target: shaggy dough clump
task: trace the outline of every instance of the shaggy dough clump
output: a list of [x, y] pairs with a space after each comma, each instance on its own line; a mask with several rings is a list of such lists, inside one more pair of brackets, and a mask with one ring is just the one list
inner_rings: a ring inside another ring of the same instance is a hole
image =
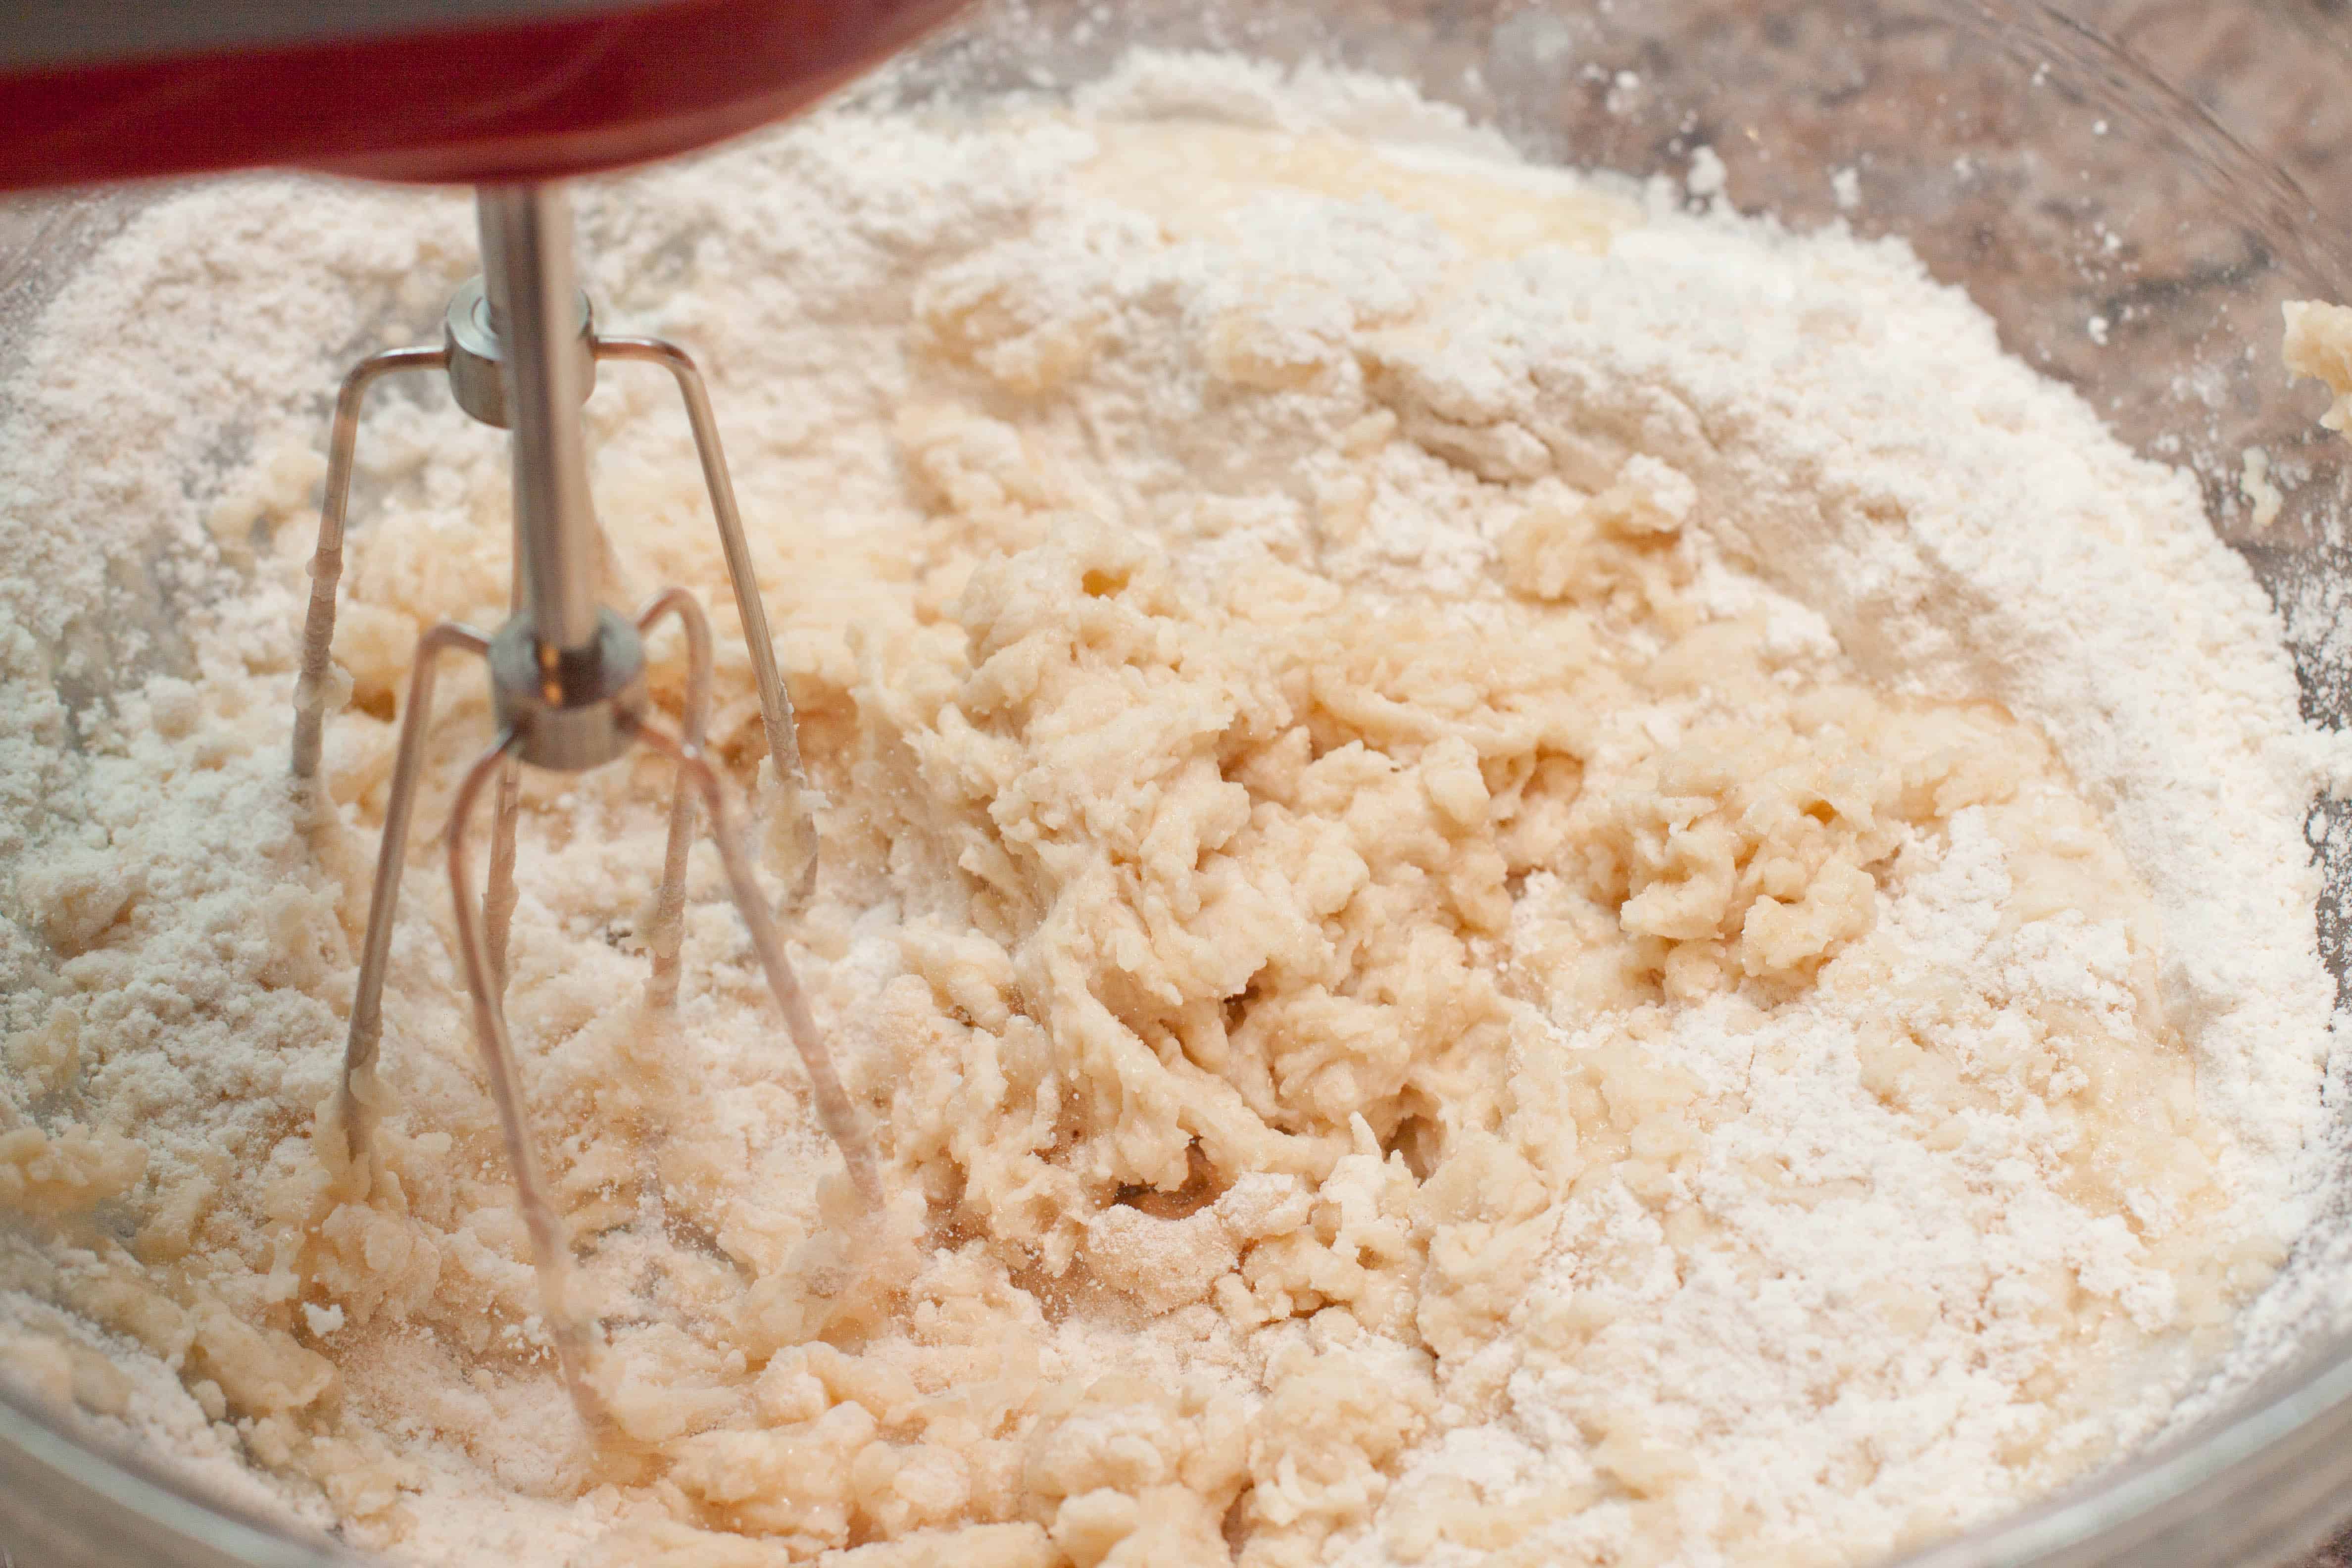
[[[547, 1563], [1013, 1568], [1465, 1561], [1820, 1562], [1921, 1540], [2075, 1474], [2116, 1441], [2121, 1390], [2169, 1387], [2278, 1258], [2277, 1238], [2232, 1210], [2234, 1137], [2200, 1112], [2193, 1056], [2160, 1000], [2161, 930], [2132, 865], [2038, 730], [1990, 698], [1874, 679], [1732, 547], [1745, 499], [1699, 463], [1746, 416], [1646, 393], [1611, 409], [1570, 356], [1463, 370], [1464, 345], [1526, 328], [1510, 289], [1648, 268], [1629, 242], [1742, 247], [1951, 313], [1902, 258], [1838, 238], [1814, 253], [1567, 176], [1307, 129], [1116, 118], [966, 127], [838, 118], [595, 198], [587, 231], [615, 310], [707, 343], [822, 809], [824, 870], [794, 950], [885, 1152], [889, 1214], [860, 1217], [814, 1122], [709, 850], [698, 851], [679, 1006], [648, 1011], [635, 931], [658, 859], [668, 778], [644, 755], [583, 777], [530, 776], [509, 1003], [542, 1149], [607, 1336], [594, 1374], [636, 1454], [588, 1452], [562, 1404], [451, 960], [434, 826], [487, 721], [472, 675], [451, 671], [393, 961], [379, 1158], [354, 1173], [322, 1123], [406, 674], [420, 628], [446, 616], [494, 624], [507, 594], [500, 454], [433, 395], [372, 411], [337, 658], [351, 685], [328, 737], [331, 814], [307, 818], [283, 789], [284, 678], [316, 468], [299, 425], [214, 507], [213, 532], [254, 574], [193, 683], [158, 679], [93, 737], [89, 825], [42, 841], [14, 897], [65, 977], [7, 1040], [20, 1116], [0, 1132], [0, 1203], [32, 1216], [5, 1276], [170, 1360], [194, 1400], [262, 1467], [314, 1483], [355, 1541]], [[761, 765], [755, 706], [717, 549], [667, 394], [612, 369], [593, 409], [616, 604], [684, 582], [722, 632], [716, 742], [747, 785]], [[463, 214], [406, 196], [334, 192], [335, 222], [417, 249], [380, 268], [429, 295], [464, 266]], [[61, 1399], [121, 1405], [103, 1357], [0, 1326], [0, 1361]], [[1726, 1447], [1792, 1433], [1812, 1446], [1801, 1475]], [[676, 712], [681, 650], [656, 642], [656, 699]], [[1864, 331], [1805, 304], [1826, 353]], [[818, 212], [861, 176], [892, 195]]]

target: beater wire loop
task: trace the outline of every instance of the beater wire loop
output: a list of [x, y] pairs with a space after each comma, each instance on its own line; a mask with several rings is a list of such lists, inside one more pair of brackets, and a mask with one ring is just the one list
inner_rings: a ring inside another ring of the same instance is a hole
[[813, 889], [818, 868], [818, 844], [789, 694], [779, 674], [770, 629], [717, 425], [703, 377], [689, 353], [664, 339], [600, 335], [593, 341], [595, 359], [655, 363], [668, 371], [678, 387], [688, 416], [749, 654], [780, 808], [789, 813], [799, 864], [787, 878], [782, 908], [799, 909]]
[[830, 1054], [786, 955], [782, 936], [761, 891], [721, 780], [698, 746], [686, 745], [654, 724], [640, 720], [635, 731], [642, 742], [672, 759], [702, 798], [734, 901], [811, 1083], [813, 1100], [822, 1125], [841, 1152], [856, 1192], [869, 1209], [878, 1209], [882, 1200], [876, 1158], [866, 1130], [836, 1073]]
[[478, 922], [467, 862], [467, 830], [481, 789], [507, 763], [521, 737], [508, 730], [468, 769], [454, 795], [446, 834], [446, 851], [457, 941], [470, 997], [477, 1044], [499, 1119], [521, 1213], [532, 1248], [543, 1321], [575, 1407], [592, 1432], [602, 1432], [609, 1423], [601, 1401], [587, 1380], [588, 1364], [596, 1342], [596, 1329], [578, 1310], [572, 1287], [572, 1263], [568, 1230], [551, 1200], [523, 1109], [520, 1077], [483, 931]]
[[400, 884], [431, 712], [439, 656], [446, 651], [462, 651], [486, 657], [489, 639], [478, 631], [456, 623], [442, 623], [429, 629], [419, 641], [404, 704], [370, 901], [337, 1100], [337, 1112], [354, 1164], [364, 1155], [373, 1112], [368, 1109], [381, 1035], [381, 1002]]
[[[648, 1005], [660, 1010], [674, 1006], [677, 992], [687, 873], [695, 811], [694, 792], [682, 773], [674, 786], [662, 878], [646, 932], [652, 965], [646, 994]], [[688, 591], [675, 586], [661, 593], [640, 612], [635, 623], [642, 637], [667, 615], [677, 616], [688, 642], [688, 675], [683, 718], [684, 746], [698, 753], [704, 742], [711, 700], [713, 654], [708, 616]]]
[[331, 427], [330, 450], [318, 541], [310, 570], [311, 581], [295, 694], [295, 719], [291, 770], [297, 780], [312, 780], [318, 771], [346, 520], [360, 413], [368, 389], [388, 373], [415, 369], [446, 369], [449, 362], [446, 349], [427, 346], [384, 351], [360, 362], [344, 378], [338, 394]]

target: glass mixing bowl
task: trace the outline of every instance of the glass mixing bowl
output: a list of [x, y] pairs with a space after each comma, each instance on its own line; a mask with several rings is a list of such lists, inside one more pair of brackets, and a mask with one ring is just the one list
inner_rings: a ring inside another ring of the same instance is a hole
[[[2297, 657], [2310, 717], [2340, 724], [2352, 702], [2336, 629], [2352, 581], [2344, 555], [2352, 465], [2314, 423], [2324, 399], [2278, 369], [2279, 303], [2298, 297], [2352, 299], [2352, 255], [2312, 198], [2352, 178], [2352, 32], [2339, 23], [2340, 0], [2210, 5], [2196, 0], [2081, 0], [2063, 7], [2015, 0], [1007, 0], [983, 8], [859, 91], [873, 100], [919, 107], [995, 91], [1049, 92], [1097, 74], [1131, 45], [1223, 47], [1284, 61], [1316, 58], [1396, 75], [1504, 130], [1532, 157], [1643, 175], [1683, 175], [1702, 146], [1722, 158], [1733, 203], [1804, 227], [1844, 218], [1862, 233], [1898, 235], [1993, 315], [2011, 351], [2082, 391], [2131, 445], [2200, 478], [2212, 523], [2274, 592]], [[2216, 1380], [2163, 1438], [2058, 1497], [1916, 1555], [1916, 1564], [2252, 1564], [2290, 1560], [2352, 1515], [2352, 1122], [2339, 1110], [2334, 1194], [2271, 1292], [2275, 1342]], [[224, 1509], [134, 1456], [108, 1453], [0, 1391], [0, 1541], [25, 1568], [106, 1563], [310, 1564], [348, 1560], [340, 1548]], [[154, 193], [111, 193], [0, 204], [0, 439], [6, 438], [6, 380], [47, 298]], [[174, 660], [175, 575], [162, 551], [112, 564], [120, 601], [84, 619], [58, 649], [62, 697], [79, 709]], [[2352, 864], [2352, 807], [2320, 805], [2308, 834], [2328, 878], [2316, 921], [2323, 952], [2341, 982], [2352, 940], [2344, 891]], [[2242, 479], [2255, 447], [2286, 499], [2274, 522], [2257, 529]], [[238, 411], [192, 408], [226, 464], [240, 458]], [[289, 390], [324, 435], [331, 386]]]

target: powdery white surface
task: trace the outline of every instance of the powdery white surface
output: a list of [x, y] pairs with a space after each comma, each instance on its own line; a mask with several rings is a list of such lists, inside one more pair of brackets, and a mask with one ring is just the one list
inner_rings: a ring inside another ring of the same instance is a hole
[[[113, 1409], [174, 1450], [242, 1453], [370, 1542], [432, 1559], [779, 1563], [845, 1552], [872, 1563], [1781, 1561], [1873, 1553], [1969, 1523], [2067, 1479], [2157, 1423], [2298, 1230], [2329, 1017], [2301, 823], [2319, 763], [2267, 605], [2180, 475], [2134, 459], [1898, 246], [1777, 231], [1649, 192], [1533, 169], [1394, 83], [1155, 57], [1051, 111], [985, 124], [843, 113], [586, 196], [583, 239], [608, 318], [688, 340], [707, 361], [825, 813], [827, 870], [795, 953], [882, 1137], [897, 1197], [887, 1223], [850, 1219], [714, 870], [699, 865], [677, 1017], [646, 1016], [632, 927], [658, 859], [666, 781], [649, 762], [530, 785], [511, 1005], [545, 1152], [608, 1326], [598, 1379], [643, 1456], [584, 1453], [551, 1374], [422, 832], [394, 952], [384, 1061], [400, 1107], [374, 1166], [341, 1169], [313, 1122], [331, 1084], [401, 681], [423, 623], [495, 620], [505, 598], [502, 454], [434, 392], [371, 407], [339, 659], [352, 686], [328, 739], [333, 816], [307, 816], [280, 776], [320, 405], [348, 357], [432, 321], [471, 260], [468, 214], [436, 198], [247, 181], [157, 205], [59, 299], [13, 398], [1, 481], [0, 839], [11, 853], [0, 1197], [26, 1217], [0, 1258], [16, 1373], [102, 1411], [120, 1391], [35, 1299], [61, 1300], [176, 1372], [189, 1399]], [[755, 710], [682, 426], [662, 384], [611, 370], [590, 414], [621, 602], [685, 581], [722, 630], [719, 738], [751, 777]], [[454, 675], [423, 824], [484, 731], [479, 692]], [[138, 552], [159, 538], [185, 649], [151, 638]], [[656, 694], [676, 702], [677, 650], [656, 646]], [[51, 687], [128, 691], [69, 710]]]

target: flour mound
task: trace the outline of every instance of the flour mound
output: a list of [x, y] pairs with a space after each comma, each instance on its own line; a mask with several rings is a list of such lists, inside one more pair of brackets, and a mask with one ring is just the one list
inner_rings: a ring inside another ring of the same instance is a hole
[[[367, 413], [320, 813], [281, 776], [322, 405], [345, 354], [431, 320], [470, 264], [464, 208], [436, 195], [247, 181], [159, 204], [67, 291], [17, 401], [1, 529], [47, 577], [0, 586], [0, 833], [6, 836], [0, 1369], [47, 1396], [217, 1463], [229, 1444], [352, 1540], [434, 1561], [1005, 1567], [1815, 1561], [1895, 1550], [1973, 1523], [2076, 1476], [2159, 1423], [2294, 1237], [2330, 1013], [2301, 825], [2313, 757], [2267, 606], [2179, 474], [2135, 459], [1898, 245], [1787, 233], [1667, 190], [1538, 168], [1395, 84], [1208, 58], [1143, 58], [1069, 104], [923, 121], [845, 110], [583, 195], [583, 250], [610, 318], [686, 340], [708, 365], [822, 812], [824, 868], [793, 953], [885, 1153], [888, 1213], [857, 1215], [707, 848], [695, 859], [677, 1008], [646, 1006], [639, 926], [662, 854], [670, 779], [651, 757], [527, 784], [509, 1007], [541, 1152], [605, 1338], [593, 1373], [631, 1451], [589, 1451], [566, 1411], [467, 1025], [430, 827], [489, 720], [471, 676], [447, 678], [387, 991], [381, 1145], [357, 1172], [325, 1123], [407, 668], [425, 626], [499, 620], [509, 590], [503, 451], [429, 385], [387, 389]], [[746, 784], [761, 765], [758, 708], [686, 429], [665, 384], [613, 366], [588, 408], [616, 604], [686, 584], [720, 632], [714, 746]], [[154, 354], [248, 319], [260, 300], [285, 320], [252, 384], [158, 384]], [[53, 546], [73, 530], [120, 554], [166, 539], [185, 644], [142, 643], [124, 572]], [[100, 417], [126, 448], [117, 486], [64, 458]], [[682, 700], [683, 649], [655, 640], [655, 701]]]

